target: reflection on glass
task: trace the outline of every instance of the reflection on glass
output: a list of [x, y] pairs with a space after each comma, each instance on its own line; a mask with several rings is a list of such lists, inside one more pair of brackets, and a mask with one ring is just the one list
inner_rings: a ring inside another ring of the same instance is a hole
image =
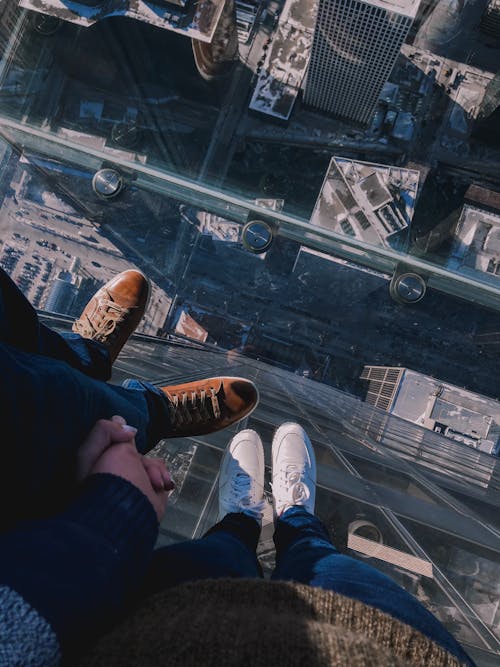
[[410, 521], [404, 520], [403, 522], [418, 541], [429, 556], [471, 607], [478, 616], [490, 629], [494, 635], [500, 636], [500, 565], [498, 559], [498, 553], [458, 538], [453, 538]]
[[[188, 177], [184, 187], [195, 193], [198, 184], [207, 184], [224, 196], [265, 209], [267, 199], [283, 199], [282, 211], [336, 233], [322, 238], [325, 251], [330, 238], [340, 247], [342, 238], [411, 252], [408, 262], [422, 256], [432, 261], [419, 271], [426, 280], [433, 265], [452, 277], [457, 273], [470, 280], [459, 284], [464, 295], [478, 281], [498, 287], [496, 256], [500, 211], [495, 184], [482, 181], [498, 158], [498, 135], [478, 131], [496, 113], [498, 46], [485, 31], [471, 32], [471, 17], [452, 16], [462, 38], [460, 46], [442, 42], [441, 14], [411, 3], [404, 9], [375, 8], [383, 22], [390, 13], [391, 48], [384, 41], [383, 59], [373, 57], [379, 41], [376, 20], [368, 40], [358, 41], [357, 20], [364, 22], [365, 4], [356, 4], [356, 21], [349, 19], [350, 56], [332, 46], [341, 38], [325, 12], [326, 3], [274, 2], [264, 10], [260, 3], [194, 2], [124, 4], [118, 9], [108, 2], [74, 3], [70, 9], [48, 2], [5, 0], [0, 17], [0, 117], [23, 125], [32, 142], [37, 133], [64, 144], [66, 153], [73, 146], [104, 153], [110, 162], [151, 167], [166, 178]], [[336, 116], [316, 113], [315, 108], [332, 110], [335, 100], [353, 108]], [[316, 56], [326, 35], [330, 60]], [[338, 0], [337, 23], [351, 7]], [[438, 279], [435, 286], [456, 293], [446, 280]], [[294, 226], [304, 241], [306, 228]], [[413, 20], [407, 43], [402, 43]], [[393, 254], [392, 271], [398, 261]]]
[[[430, 553], [431, 560], [416, 558], [403, 539], [378, 509], [357, 501], [332, 493], [321, 492], [318, 497], [319, 514], [330, 530], [334, 543], [340, 551], [369, 563], [389, 576], [418, 599], [430, 610], [435, 613], [450, 631], [462, 641], [475, 646], [485, 646], [477, 634], [470, 626], [463, 609], [459, 609], [434, 578], [432, 562], [438, 563]], [[361, 551], [353, 537], [360, 537], [373, 548]], [[375, 552], [377, 557], [370, 557], [365, 554]], [[348, 548], [350, 544], [358, 546], [358, 549]]]
[[353, 465], [357, 471], [363, 478], [402, 493], [406, 495], [433, 503], [438, 502], [429, 491], [425, 489], [407, 474], [399, 470], [389, 467], [388, 465], [384, 466], [379, 463], [375, 468], [371, 460], [362, 458], [358, 456], [346, 452], [345, 456]]

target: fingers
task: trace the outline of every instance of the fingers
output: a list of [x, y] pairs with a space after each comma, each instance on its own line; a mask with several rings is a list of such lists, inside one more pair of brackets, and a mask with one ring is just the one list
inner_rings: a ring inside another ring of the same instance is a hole
[[107, 448], [92, 467], [91, 474], [108, 473], [121, 477], [127, 480], [142, 492], [148, 499], [152, 505], [160, 522], [166, 509], [169, 493], [173, 488], [173, 484], [163, 461], [158, 459], [147, 459], [138, 453], [132, 441], [114, 444]]
[[130, 482], [145, 494], [153, 506], [160, 522], [166, 508], [168, 497], [175, 487], [167, 467], [162, 459], [143, 457], [137, 451], [134, 440], [137, 429], [127, 424], [125, 419], [120, 415], [115, 415], [108, 419], [102, 419], [97, 422], [78, 451], [77, 460], [77, 478], [81, 481], [90, 474], [109, 473], [122, 477]]
[[137, 432], [136, 428], [127, 424], [123, 417], [116, 415], [109, 419], [101, 419], [97, 421], [86, 440], [90, 440], [104, 448], [112, 444], [132, 440]]
[[161, 471], [159, 467], [155, 465], [151, 465], [152, 462], [146, 463], [146, 459], [144, 459], [143, 464], [152, 486], [155, 491], [165, 491], [165, 487], [164, 482]]
[[107, 448], [114, 444], [128, 442], [133, 443], [137, 429], [128, 425], [123, 417], [116, 415], [109, 419], [102, 419], [96, 422], [96, 423], [79, 449], [77, 457], [77, 479], [82, 480], [88, 475], [93, 465]]
[[142, 457], [143, 466], [147, 473], [151, 483], [155, 491], [165, 491], [170, 492], [176, 487], [167, 468], [163, 460], [162, 459], [147, 457]]
[[115, 415], [111, 417], [111, 421], [118, 423], [122, 425], [126, 425], [126, 421], [122, 416], [118, 415]]
[[166, 510], [167, 506], [168, 499], [169, 493], [165, 491], [158, 491], [154, 493], [154, 497], [152, 500], [153, 507], [156, 513], [157, 518], [159, 523], [161, 522]]
[[168, 499], [175, 487], [170, 474], [163, 460], [161, 459], [142, 456], [142, 463], [152, 488], [154, 492], [154, 496], [151, 500], [155, 509], [159, 522], [161, 520], [166, 510]]
[[107, 422], [111, 424], [110, 431], [110, 437], [113, 442], [121, 442], [131, 440], [135, 437], [137, 430], [136, 428], [132, 426], [127, 424], [125, 419], [118, 415], [114, 415], [109, 422]]

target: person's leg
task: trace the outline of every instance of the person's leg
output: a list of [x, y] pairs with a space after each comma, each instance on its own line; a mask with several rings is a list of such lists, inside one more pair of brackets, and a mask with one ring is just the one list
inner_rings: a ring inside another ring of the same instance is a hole
[[219, 477], [219, 522], [200, 539], [181, 543], [166, 547], [156, 552], [144, 586], [144, 592], [151, 592], [196, 579], [230, 577], [252, 577], [263, 576], [256, 554], [256, 550], [261, 528], [264, 502], [263, 490], [264, 484], [264, 454], [261, 439], [254, 430], [245, 429], [232, 438], [221, 462]]
[[109, 353], [105, 345], [96, 341], [84, 338], [74, 333], [59, 334], [40, 322], [36, 311], [4, 270], [0, 268], [0, 342], [17, 347], [23, 351], [43, 355], [66, 362], [74, 368], [92, 377], [106, 381], [111, 375], [111, 362]]
[[242, 577], [251, 578], [262, 576], [261, 568], [256, 556], [256, 549], [260, 533], [260, 526], [256, 520], [240, 512], [228, 514], [208, 531], [202, 538], [179, 543], [156, 550], [141, 591], [142, 595], [162, 590], [189, 581], [208, 578]]
[[274, 580], [289, 580], [334, 591], [386, 612], [395, 618], [411, 626], [468, 664], [472, 664], [460, 645], [444, 627], [419, 601], [388, 577], [369, 565], [339, 553], [332, 544], [327, 530], [314, 514], [316, 475], [316, 466], [314, 449], [306, 433], [299, 424], [285, 423], [277, 430], [273, 440], [273, 497], [277, 519], [274, 539], [276, 547], [276, 567], [272, 576]]
[[328, 532], [320, 520], [302, 507], [291, 507], [278, 519], [274, 538], [276, 546], [277, 558], [276, 568], [272, 576], [273, 580], [290, 580], [333, 591], [352, 598], [379, 609], [415, 628], [469, 665], [470, 661], [458, 643], [433, 614], [426, 610], [420, 602], [391, 579], [368, 564], [339, 553], [331, 543]]
[[[146, 389], [127, 389], [92, 379], [61, 361], [37, 354], [22, 351], [18, 348], [0, 343], [0, 366], [3, 380], [0, 384], [0, 408], [3, 436], [0, 495], [5, 495], [8, 504], [16, 497], [14, 510], [21, 506], [29, 507], [34, 500], [49, 495], [62, 499], [64, 491], [70, 491], [74, 482], [74, 470], [77, 449], [97, 420], [118, 414], [124, 417], [127, 422], [138, 429], [136, 440], [138, 450], [143, 454], [155, 445], [160, 433], [168, 435], [169, 419], [168, 407], [160, 396]], [[12, 497], [6, 489], [16, 489], [16, 495]]]
[[[128, 382], [128, 387], [121, 387], [90, 378], [64, 362], [43, 355], [29, 353], [0, 342], [0, 365], [3, 381], [0, 385], [0, 407], [5, 446], [0, 450], [4, 456], [0, 470], [0, 503], [7, 488], [23, 489], [19, 501], [23, 506], [35, 508], [39, 499], [48, 494], [62, 502], [65, 493], [70, 492], [74, 484], [74, 470], [77, 450], [83, 440], [98, 419], [119, 415], [137, 429], [136, 443], [139, 453], [146, 453], [155, 446], [160, 439], [186, 434], [195, 435], [224, 427], [224, 422], [214, 414], [213, 401], [203, 404], [205, 420], [198, 414], [201, 403], [187, 400], [177, 406], [178, 413], [186, 423], [185, 431], [173, 427], [172, 417], [175, 407], [164, 390], [145, 382]], [[249, 411], [235, 409], [230, 415], [233, 424]], [[223, 419], [228, 412], [225, 408], [224, 396], [219, 396], [218, 405]], [[203, 380], [189, 384], [194, 390], [205, 385], [208, 381]], [[218, 378], [222, 386], [230, 385], [232, 378]], [[174, 394], [177, 386], [170, 386], [169, 391]]]

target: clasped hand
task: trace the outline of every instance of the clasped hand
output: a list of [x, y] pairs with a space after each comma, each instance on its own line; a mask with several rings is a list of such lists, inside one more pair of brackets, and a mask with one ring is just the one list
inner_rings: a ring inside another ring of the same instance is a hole
[[137, 450], [135, 444], [135, 435], [137, 431], [134, 427], [127, 425], [125, 419], [120, 416], [114, 416], [110, 419], [101, 419], [94, 426], [80, 448], [77, 455], [77, 480], [82, 481], [90, 475], [98, 473], [109, 473], [122, 477], [131, 483], [143, 493], [150, 501], [160, 522], [165, 511], [168, 498], [175, 485], [163, 460], [142, 455]]

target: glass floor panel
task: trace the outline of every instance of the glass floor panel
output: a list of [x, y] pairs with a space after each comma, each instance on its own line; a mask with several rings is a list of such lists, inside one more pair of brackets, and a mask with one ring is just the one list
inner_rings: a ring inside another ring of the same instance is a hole
[[[309, 433], [316, 450], [318, 465], [318, 486], [316, 510], [329, 529], [339, 551], [367, 561], [388, 574], [414, 594], [456, 634], [480, 665], [493, 665], [500, 654], [500, 636], [495, 609], [500, 600], [493, 575], [488, 581], [487, 573], [500, 566], [500, 535], [496, 521], [491, 520], [499, 506], [499, 459], [378, 410], [350, 394], [259, 361], [212, 346], [189, 347], [184, 339], [177, 337], [161, 340], [137, 334], [125, 347], [117, 363], [112, 382], [122, 381], [121, 357], [127, 360], [129, 374], [133, 377], [142, 372], [144, 357], [152, 364], [151, 378], [161, 384], [166, 378], [199, 377], [205, 373], [229, 375], [234, 371], [257, 382], [262, 401], [251, 416], [232, 428], [202, 437], [162, 441], [154, 452], [166, 460], [177, 486], [162, 523], [158, 546], [201, 536], [216, 521], [218, 510], [218, 471], [223, 452], [232, 436], [242, 428], [255, 428], [262, 437], [266, 458], [266, 510], [258, 553], [267, 577], [274, 567], [273, 534], [269, 463], [273, 431], [284, 419], [299, 421]], [[69, 328], [69, 319], [45, 315], [46, 322], [63, 330]], [[435, 456], [427, 461], [422, 455], [431, 434]], [[474, 455], [477, 469], [489, 472], [479, 477], [479, 489], [469, 462]], [[454, 465], [460, 479], [460, 497], [456, 492], [455, 477], [449, 477]], [[486, 574], [474, 584], [476, 571]], [[490, 582], [486, 594], [482, 580]]]
[[[498, 378], [500, 374], [500, 41], [488, 31], [489, 3], [485, 1], [454, 6], [444, 15], [440, 3], [423, 3], [399, 39], [375, 100], [366, 101], [364, 87], [349, 84], [366, 124], [312, 103], [310, 61], [321, 0], [182, 1], [145, 0], [133, 17], [128, 0], [110, 17], [107, 2], [73, 2], [70, 8], [54, 0], [3, 0], [0, 7], [0, 264], [51, 325], [68, 330], [92, 294], [117, 272], [136, 267], [151, 280], [152, 290], [145, 319], [115, 364], [113, 383], [134, 376], [160, 385], [223, 374], [252, 378], [258, 385], [262, 401], [250, 418], [231, 430], [203, 438], [160, 443], [159, 450], [174, 470], [179, 485], [160, 533], [162, 543], [201, 535], [217, 517], [217, 468], [228, 440], [237, 428], [255, 427], [263, 434], [267, 458], [274, 428], [282, 421], [299, 420], [309, 432], [319, 455], [320, 511], [331, 517], [339, 505], [346, 549], [405, 580], [461, 637], [481, 665], [495, 664], [500, 651], [495, 592], [469, 592], [457, 571], [455, 552], [466, 553], [481, 573], [483, 548], [496, 566], [500, 549], [500, 411]], [[351, 538], [373, 554], [379, 533], [385, 535], [385, 560], [350, 550], [348, 527], [359, 513], [372, 515], [367, 533]], [[269, 511], [260, 549], [267, 573], [273, 568], [272, 529]], [[426, 546], [428, 534], [438, 534], [449, 546], [446, 559]], [[433, 561], [433, 578], [400, 567], [402, 560], [423, 571]], [[324, 74], [334, 91], [341, 89], [326, 64]], [[194, 6], [206, 20], [196, 23]], [[459, 37], [447, 39], [451, 25]]]

